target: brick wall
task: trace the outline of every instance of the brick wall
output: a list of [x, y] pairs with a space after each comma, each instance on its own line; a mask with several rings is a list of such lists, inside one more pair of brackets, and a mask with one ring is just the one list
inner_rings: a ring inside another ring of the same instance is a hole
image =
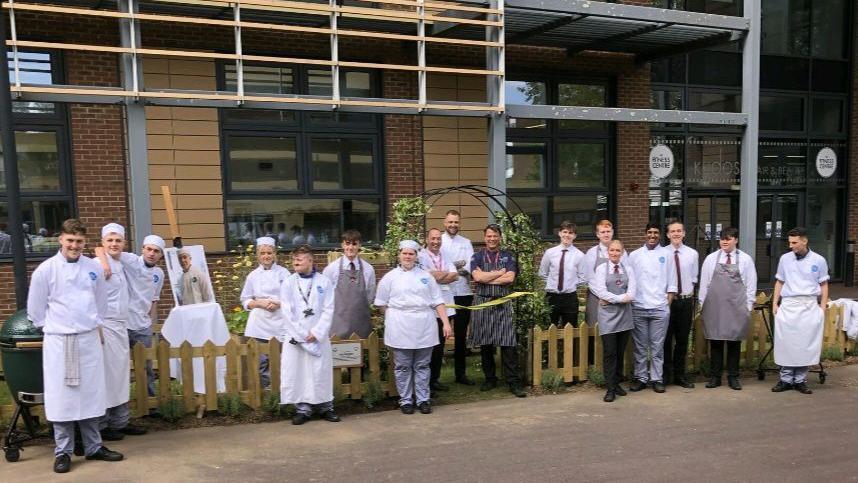
[[[643, 230], [649, 218], [648, 181], [650, 176], [648, 162], [650, 133], [648, 123], [617, 123], [617, 160], [616, 181], [617, 215], [616, 223], [617, 237], [625, 241], [628, 246], [635, 246], [643, 237]], [[648, 65], [623, 72], [617, 79], [618, 106], [628, 108], [650, 108], [650, 71]]]

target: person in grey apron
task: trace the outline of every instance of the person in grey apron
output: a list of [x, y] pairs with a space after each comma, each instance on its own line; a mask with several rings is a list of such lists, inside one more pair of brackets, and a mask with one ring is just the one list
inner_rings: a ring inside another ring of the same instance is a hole
[[[585, 274], [591, 282], [595, 276], [596, 269], [608, 261], [608, 246], [614, 235], [614, 231], [612, 223], [608, 220], [602, 220], [595, 225], [595, 233], [599, 243], [589, 249], [586, 253], [584, 262]], [[599, 298], [590, 290], [588, 290], [585, 311], [585, 321], [589, 326], [593, 326], [597, 323], [598, 319]], [[623, 250], [622, 261], [627, 257], [626, 252]]]
[[742, 386], [739, 380], [739, 363], [741, 342], [746, 337], [750, 322], [750, 311], [753, 305], [757, 279], [755, 267], [749, 255], [736, 249], [738, 238], [738, 230], [730, 227], [721, 231], [721, 249], [707, 256], [701, 269], [701, 283], [699, 295], [702, 311], [704, 334], [710, 345], [710, 380], [705, 386], [712, 389], [721, 385], [725, 342], [727, 347], [727, 361], [728, 383], [733, 390], [741, 390]]
[[[486, 391], [497, 388], [497, 380], [494, 355], [496, 346], [501, 346], [501, 358], [505, 377], [511, 392], [518, 397], [526, 397], [520, 381], [518, 366], [517, 344], [512, 303], [508, 302], [483, 309], [472, 311], [471, 330], [467, 340], [471, 347], [480, 346], [482, 365], [485, 381], [480, 389]], [[501, 228], [495, 224], [489, 224], [484, 231], [486, 248], [475, 253], [471, 260], [471, 271], [475, 285], [474, 305], [478, 305], [510, 294], [517, 270], [516, 260], [510, 252], [499, 249], [501, 233]]]
[[609, 260], [604, 265], [604, 271], [600, 268], [596, 273], [591, 288], [600, 300], [598, 311], [598, 326], [603, 348], [603, 372], [607, 391], [604, 397], [604, 402], [613, 402], [617, 396], [626, 396], [626, 392], [620, 385], [623, 366], [623, 357], [630, 332], [634, 327], [631, 304], [634, 299], [636, 288], [635, 274], [631, 267], [621, 261], [623, 246], [619, 240], [613, 240], [609, 246]]
[[368, 337], [372, 331], [370, 308], [374, 295], [376, 281], [373, 266], [358, 256], [361, 244], [361, 234], [355, 230], [347, 230], [342, 235], [343, 256], [330, 264], [324, 269], [323, 274], [334, 284], [334, 310], [331, 331], [332, 336], [336, 335], [342, 339], [348, 339], [353, 333], [362, 338]]

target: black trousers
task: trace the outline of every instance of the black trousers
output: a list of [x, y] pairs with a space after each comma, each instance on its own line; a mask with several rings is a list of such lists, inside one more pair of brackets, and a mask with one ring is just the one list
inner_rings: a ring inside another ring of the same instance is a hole
[[576, 291], [572, 293], [547, 293], [546, 297], [548, 304], [552, 308], [550, 318], [552, 324], [557, 324], [561, 319], [563, 324], [569, 323], [578, 328], [578, 317], [579, 303]]
[[603, 371], [606, 387], [610, 389], [617, 387], [622, 379], [622, 376], [626, 346], [629, 338], [630, 331], [623, 331], [616, 333], [601, 335], [603, 356]]
[[[518, 361], [517, 348], [514, 346], [501, 346], [501, 360], [503, 368], [503, 373], [507, 383], [511, 386], [516, 386], [520, 385], [520, 381], [518, 369]], [[497, 381], [495, 357], [495, 345], [481, 345], [481, 358], [483, 371], [487, 381]]]
[[[454, 358], [455, 376], [458, 380], [466, 375], [466, 357], [468, 350], [466, 338], [470, 319], [470, 310], [457, 310], [453, 323], [454, 335]], [[463, 306], [471, 306], [473, 302], [473, 295], [459, 296], [454, 297], [455, 304]]]
[[721, 377], [723, 366], [724, 348], [725, 342], [727, 347], [727, 371], [728, 377], [739, 377], [739, 363], [740, 357], [741, 341], [732, 341], [710, 340], [710, 377]]
[[694, 298], [685, 299], [675, 299], [670, 306], [670, 315], [669, 324], [664, 343], [664, 349], [663, 382], [669, 383], [676, 379], [686, 377], [686, 360], [688, 349], [689, 337], [692, 325]]
[[[430, 363], [430, 384], [437, 382], [439, 380], [440, 376], [443, 359], [443, 355], [445, 346], [445, 338], [443, 332], [443, 324], [441, 320], [436, 318], [436, 321], [438, 326], [439, 344], [434, 346]], [[454, 317], [450, 317], [451, 324], [454, 321]]]

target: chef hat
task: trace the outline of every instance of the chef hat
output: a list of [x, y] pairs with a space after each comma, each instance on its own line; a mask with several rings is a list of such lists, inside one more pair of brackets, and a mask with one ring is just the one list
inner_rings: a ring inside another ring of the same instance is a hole
[[415, 252], [419, 251], [420, 247], [420, 246], [416, 241], [410, 240], [402, 240], [399, 244], [398, 248], [399, 250], [400, 251], [404, 249], [410, 249], [415, 251]]
[[260, 246], [266, 245], [271, 246], [276, 248], [276, 244], [275, 240], [271, 237], [264, 236], [266, 237], [260, 237], [256, 239], [256, 244], [257, 248]]
[[157, 247], [163, 251], [165, 248], [165, 242], [160, 236], [156, 235], [149, 235], [144, 238], [142, 246], [149, 245], [153, 245]]
[[101, 233], [101, 237], [106, 237], [108, 234], [113, 233], [117, 234], [125, 238], [125, 230], [123, 226], [116, 223], [109, 223], [102, 228]]

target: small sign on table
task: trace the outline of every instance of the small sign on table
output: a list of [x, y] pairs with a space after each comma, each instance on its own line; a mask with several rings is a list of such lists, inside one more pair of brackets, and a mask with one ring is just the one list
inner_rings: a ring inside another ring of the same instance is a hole
[[332, 342], [331, 351], [332, 349], [333, 367], [340, 368], [363, 367], [363, 362], [362, 351], [360, 342], [342, 341], [344, 342]]

